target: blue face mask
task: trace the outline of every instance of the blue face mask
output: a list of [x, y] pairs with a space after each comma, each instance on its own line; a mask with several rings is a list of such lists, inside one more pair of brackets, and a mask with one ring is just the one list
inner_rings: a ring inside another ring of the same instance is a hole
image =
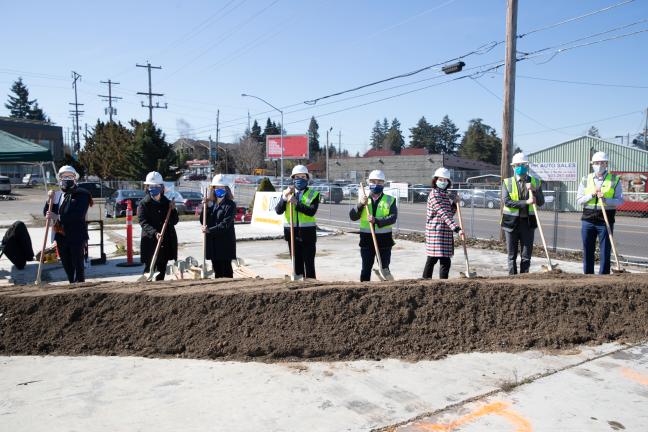
[[379, 194], [383, 192], [384, 186], [379, 184], [370, 184], [370, 186], [369, 187], [371, 192], [375, 194]]
[[308, 180], [299, 178], [294, 180], [294, 185], [296, 189], [301, 191], [306, 189], [308, 185]]
[[527, 174], [528, 170], [528, 166], [524, 165], [519, 165], [514, 168], [515, 174], [518, 174], [516, 175], [521, 176]]
[[221, 198], [225, 197], [226, 193], [226, 190], [224, 189], [215, 189], [214, 192], [215, 197], [220, 198]]
[[150, 195], [153, 197], [157, 196], [161, 194], [162, 190], [160, 187], [150, 187], [149, 190]]

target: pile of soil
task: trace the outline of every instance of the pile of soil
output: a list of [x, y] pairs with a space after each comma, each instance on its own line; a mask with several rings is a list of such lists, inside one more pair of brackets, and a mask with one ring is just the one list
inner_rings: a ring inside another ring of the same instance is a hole
[[122, 355], [275, 361], [280, 360], [338, 360], [400, 358], [413, 360], [438, 358], [449, 354], [474, 351], [514, 351], [534, 348], [563, 349], [577, 344], [615, 341], [636, 342], [648, 340], [648, 279], [645, 275], [629, 274], [611, 276], [540, 275], [501, 278], [440, 281], [415, 280], [362, 284], [358, 283], [288, 282], [276, 280], [174, 281], [143, 284], [89, 283], [73, 287], [47, 286], [40, 289], [32, 286], [0, 287], [0, 355]]

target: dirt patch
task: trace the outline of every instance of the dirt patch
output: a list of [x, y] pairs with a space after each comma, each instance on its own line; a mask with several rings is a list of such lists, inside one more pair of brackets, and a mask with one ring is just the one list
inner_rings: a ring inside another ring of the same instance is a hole
[[437, 358], [454, 353], [476, 351], [513, 351], [530, 349], [563, 350], [579, 344], [615, 341], [636, 342], [648, 339], [648, 281], [645, 275], [629, 274], [602, 277], [563, 274], [559, 275], [527, 275], [509, 278], [438, 281], [409, 280], [386, 283], [360, 283], [286, 282], [277, 280], [179, 281], [142, 284], [108, 283], [90, 283], [75, 287], [45, 286], [42, 290], [32, 286], [10, 286], [0, 288], [0, 355], [122, 355], [275, 361], [280, 360], [338, 360], [399, 358], [412, 360]]

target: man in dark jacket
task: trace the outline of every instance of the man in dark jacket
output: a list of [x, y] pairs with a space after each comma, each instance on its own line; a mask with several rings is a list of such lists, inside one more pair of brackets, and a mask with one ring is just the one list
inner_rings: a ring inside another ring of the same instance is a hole
[[[59, 183], [62, 193], [57, 201], [53, 203], [51, 212], [48, 211], [48, 203], [45, 204], [44, 215], [54, 223], [55, 240], [59, 256], [70, 283], [85, 282], [84, 263], [85, 248], [88, 240], [86, 220], [86, 215], [91, 202], [90, 194], [85, 189], [77, 187], [78, 174], [72, 166], [62, 166], [58, 173]], [[49, 192], [50, 199], [57, 195], [53, 190]]]
[[151, 172], [146, 176], [145, 187], [148, 193], [140, 202], [137, 209], [137, 214], [142, 231], [141, 236], [140, 254], [141, 260], [145, 265], [144, 273], [150, 272], [154, 253], [161, 234], [167, 213], [171, 206], [171, 211], [168, 224], [155, 265], [155, 271], [159, 272], [155, 280], [164, 280], [168, 260], [177, 260], [177, 238], [175, 227], [179, 220], [175, 204], [164, 196], [164, 183], [161, 175], [156, 172]]

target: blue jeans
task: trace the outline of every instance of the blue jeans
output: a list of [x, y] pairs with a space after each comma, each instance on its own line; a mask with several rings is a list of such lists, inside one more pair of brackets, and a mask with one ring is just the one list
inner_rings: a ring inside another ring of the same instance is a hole
[[[372, 269], [376, 257], [375, 250], [372, 246], [371, 248], [360, 248], [360, 250], [362, 261], [362, 267], [360, 281], [370, 281], [371, 277]], [[386, 248], [379, 248], [379, 250], [382, 267], [388, 269], [390, 264], [391, 258], [391, 247]]]
[[[581, 230], [583, 245], [583, 272], [586, 274], [594, 274], [595, 254], [596, 239], [598, 237], [600, 253], [600, 259], [599, 274], [610, 274], [610, 259], [611, 243], [608, 236], [606, 226], [604, 222], [599, 222], [595, 223], [583, 220]], [[611, 224], [611, 229], [613, 234], [613, 224]]]

